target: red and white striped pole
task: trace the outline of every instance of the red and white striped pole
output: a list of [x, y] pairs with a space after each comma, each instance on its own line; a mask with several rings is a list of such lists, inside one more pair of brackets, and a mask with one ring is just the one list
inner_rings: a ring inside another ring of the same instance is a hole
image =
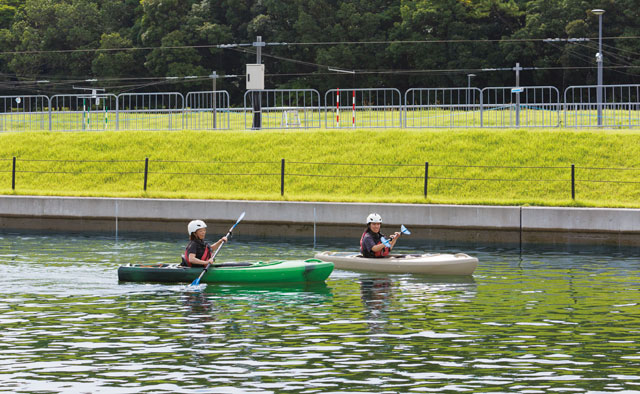
[[339, 94], [339, 88], [337, 88], [336, 91], [337, 91], [336, 96], [336, 128], [340, 128], [339, 117], [340, 97]]
[[355, 90], [353, 90], [352, 99], [352, 127], [355, 128]]

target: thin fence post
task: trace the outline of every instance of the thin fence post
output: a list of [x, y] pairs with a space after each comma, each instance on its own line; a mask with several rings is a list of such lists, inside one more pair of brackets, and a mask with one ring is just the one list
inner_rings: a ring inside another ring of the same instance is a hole
[[284, 190], [285, 174], [285, 161], [284, 157], [281, 161], [281, 196], [285, 195], [284, 194]]
[[50, 132], [52, 129], [52, 113], [51, 102], [51, 98], [49, 97], [47, 97], [48, 101], [48, 128]]
[[116, 107], [115, 113], [116, 119], [115, 126], [115, 130], [118, 131], [119, 129], [119, 117], [120, 113], [119, 104], [119, 97], [116, 97], [115, 102]]
[[148, 171], [149, 157], [145, 158], [145, 162], [144, 179], [144, 191], [148, 190], [147, 189]]
[[427, 198], [428, 184], [428, 175], [429, 163], [427, 162], [425, 162], [424, 184], [424, 197]]
[[480, 127], [484, 127], [484, 104], [482, 91], [481, 90], [480, 97]]
[[13, 159], [12, 172], [12, 190], [15, 190], [16, 171], [16, 158], [14, 155]]
[[575, 200], [575, 166], [573, 163], [571, 166], [571, 191], [572, 199]]

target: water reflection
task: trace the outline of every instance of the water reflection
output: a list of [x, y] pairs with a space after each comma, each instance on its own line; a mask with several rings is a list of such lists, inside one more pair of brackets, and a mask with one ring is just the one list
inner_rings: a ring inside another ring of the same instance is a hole
[[[5, 234], [0, 236], [0, 390], [13, 393], [86, 392], [130, 393], [273, 392], [638, 392], [640, 380], [640, 265], [637, 251], [617, 249], [572, 250], [543, 248], [522, 253], [511, 247], [464, 246], [428, 245], [406, 245], [403, 252], [412, 253], [415, 249], [463, 251], [479, 256], [480, 264], [474, 277], [440, 277], [367, 274], [336, 270], [325, 284], [281, 286], [207, 285], [193, 290], [190, 286], [135, 283], [117, 284], [116, 266], [131, 262], [149, 263], [174, 261], [184, 242], [180, 237], [163, 241], [121, 237], [117, 244], [101, 236]], [[235, 239], [220, 257], [231, 260], [302, 259], [313, 253], [309, 244]], [[318, 248], [350, 250], [352, 245], [330, 241]]]
[[242, 284], [208, 284], [204, 290], [207, 294], [215, 294], [231, 296], [238, 294], [242, 295], [249, 294], [260, 294], [272, 296], [279, 296], [292, 299], [305, 299], [299, 295], [319, 294], [320, 295], [331, 295], [331, 288], [324, 282], [303, 282], [299, 283], [288, 283], [284, 284], [270, 283]]
[[385, 314], [386, 310], [391, 304], [391, 300], [393, 296], [392, 287], [392, 281], [388, 278], [365, 278], [360, 280], [360, 289], [362, 302], [367, 312], [367, 317], [366, 321], [371, 333], [384, 333], [386, 322], [389, 320]]
[[389, 302], [393, 296], [392, 291], [392, 281], [388, 278], [365, 278], [360, 280], [360, 285], [361, 297], [366, 308], [374, 311], [378, 311], [384, 309], [384, 307], [389, 305]]

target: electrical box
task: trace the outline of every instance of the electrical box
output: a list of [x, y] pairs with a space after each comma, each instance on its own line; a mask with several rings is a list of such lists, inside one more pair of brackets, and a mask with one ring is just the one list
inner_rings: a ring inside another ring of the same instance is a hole
[[264, 80], [265, 68], [264, 64], [246, 64], [246, 90], [264, 90]]

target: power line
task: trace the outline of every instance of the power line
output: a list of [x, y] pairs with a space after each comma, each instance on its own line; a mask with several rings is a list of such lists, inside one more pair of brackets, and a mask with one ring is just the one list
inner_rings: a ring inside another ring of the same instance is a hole
[[[512, 67], [506, 68], [476, 68], [454, 69], [435, 69], [401, 70], [397, 69], [381, 70], [352, 70], [358, 74], [443, 74], [500, 71], [513, 71]], [[132, 78], [124, 77], [100, 78], [100, 82], [125, 81], [132, 80], [143, 81], [150, 81], [145, 83], [119, 86], [134, 89], [141, 87], [160, 84], [186, 81], [197, 82], [210, 79], [206, 76], [153, 77]], [[560, 48], [556, 43], [565, 41], [589, 48], [591, 47], [581, 43], [591, 40], [587, 38], [565, 39], [555, 38], [557, 39], [520, 39], [498, 40], [435, 40], [413, 41], [385, 41], [351, 42], [355, 44], [388, 43], [419, 43], [442, 42], [479, 42], [492, 41], [496, 42], [509, 41], [542, 41], [550, 44], [556, 48]], [[250, 48], [254, 44], [222, 44], [218, 45], [161, 47], [165, 49], [194, 48], [222, 48], [244, 53], [254, 53]], [[284, 61], [320, 68], [325, 70], [333, 68], [345, 69], [345, 67], [333, 66], [294, 59], [276, 55], [264, 54], [264, 56]], [[565, 67], [527, 67], [522, 70], [571, 70], [596, 68], [595, 66], [577, 67]], [[266, 74], [270, 77], [327, 75], [336, 73], [327, 73], [313, 72], [311, 73], [279, 74]], [[317, 43], [265, 43], [265, 45], [301, 45], [342, 44], [350, 42], [319, 42]], [[77, 78], [59, 81], [49, 85], [60, 85], [83, 82], [98, 82], [95, 78], [82, 80]], [[20, 85], [31, 85], [50, 81], [14, 81], [12, 86], [16, 88]], [[613, 65], [604, 67], [610, 69], [635, 67], [630, 65], [619, 64], [611, 61]], [[591, 64], [592, 58], [576, 53], [572, 55]], [[142, 49], [154, 49], [158, 47], [147, 47], [145, 48], [132, 48], [110, 49], [111, 50]], [[221, 75], [220, 78], [232, 78], [245, 77], [236, 75]], [[75, 50], [61, 50], [49, 52], [71, 52]], [[11, 82], [5, 82], [3, 86], [11, 86]], [[2, 74], [6, 77], [19, 78], [15, 75], [11, 76]], [[47, 76], [38, 75], [37, 78], [47, 78]], [[91, 51], [86, 48], [78, 51]], [[621, 37], [625, 38], [637, 38], [635, 37]], [[620, 58], [621, 62], [626, 60]]]
[[[446, 74], [476, 72], [513, 71], [513, 68], [486, 68], [482, 69], [431, 69], [409, 70], [357, 70], [355, 74], [368, 75], [379, 74], [377, 75], [392, 74], [400, 75], [407, 74]], [[148, 86], [177, 83], [183, 83], [188, 80], [195, 81], [202, 81], [209, 80], [210, 76], [199, 76], [187, 79], [183, 77], [164, 79], [160, 79], [139, 84], [135, 84], [114, 86], [109, 86], [110, 89], [127, 88], [131, 88], [127, 91], [137, 89]], [[16, 88], [35, 91], [44, 91], [44, 89], [36, 88], [36, 86], [41, 86], [34, 81], [16, 81], [15, 83], [9, 82], [0, 82], [0, 86], [7, 88]], [[307, 73], [297, 73], [267, 74], [264, 76], [273, 78], [284, 77], [292, 77], [313, 76], [336, 75], [336, 72], [311, 72]], [[593, 66], [575, 66], [543, 67], [523, 67], [524, 70], [542, 71], [543, 70], [575, 70], [596, 69], [595, 65]], [[73, 83], [80, 83], [84, 80], [77, 80], [73, 81], [66, 81], [48, 82], [43, 86], [67, 86]], [[622, 68], [629, 68], [629, 66], [606, 66], [603, 68], [615, 71]], [[98, 79], [94, 82], [118, 81], [114, 77], [106, 80]], [[245, 75], [234, 75], [229, 78], [243, 78]]]
[[[317, 42], [266, 42], [266, 46], [309, 46], [332, 45], [380, 45], [403, 44], [422, 44], [445, 43], [480, 43], [485, 42], [489, 43], [498, 42], [542, 42], [556, 39], [544, 38], [522, 38], [518, 39], [444, 39], [422, 40], [397, 40], [375, 41], [339, 41]], [[108, 52], [127, 51], [150, 50], [208, 49], [230, 49], [253, 46], [253, 43], [232, 43], [228, 44], [196, 45], [172, 46], [154, 46], [138, 47], [104, 48], [66, 49], [54, 50], [35, 50], [13, 51], [1, 51], [0, 55], [21, 55], [43, 54], [91, 52]], [[603, 40], [615, 40], [638, 39], [640, 36], [622, 36], [618, 37], [603, 37]]]
[[[490, 42], [543, 42], [547, 40], [555, 40], [557, 39], [543, 38], [522, 38], [518, 39], [515, 38], [511, 39], [445, 39], [423, 40], [406, 40], [384, 41], [342, 41], [320, 42], [311, 42], [289, 43], [285, 45], [360, 45], [365, 44], [369, 45], [378, 44], [382, 45], [395, 44], [410, 44], [433, 43], [467, 43]], [[622, 36], [620, 37], [603, 37], [603, 40], [626, 39], [635, 39], [640, 38], [640, 36]], [[577, 39], [568, 38], [567, 41], [573, 41]], [[588, 38], [585, 40], [597, 39], [598, 37], [593, 38]]]
[[[605, 56], [607, 63], [614, 65], [610, 66], [603, 67], [612, 71], [619, 74], [629, 76], [636, 77], [638, 76], [637, 72], [636, 74], [618, 70], [621, 68], [636, 68], [640, 67], [636, 65], [632, 65], [630, 61], [626, 58], [616, 54], [613, 52], [606, 52]], [[571, 55], [588, 63], [593, 63], [593, 58], [578, 53], [574, 53]], [[576, 45], [591, 50], [597, 50], [597, 48], [593, 48], [593, 46], [576, 42]], [[562, 49], [556, 45], [552, 42], [548, 42], [553, 46]], [[611, 48], [617, 49], [618, 48], [608, 45], [607, 46]]]

